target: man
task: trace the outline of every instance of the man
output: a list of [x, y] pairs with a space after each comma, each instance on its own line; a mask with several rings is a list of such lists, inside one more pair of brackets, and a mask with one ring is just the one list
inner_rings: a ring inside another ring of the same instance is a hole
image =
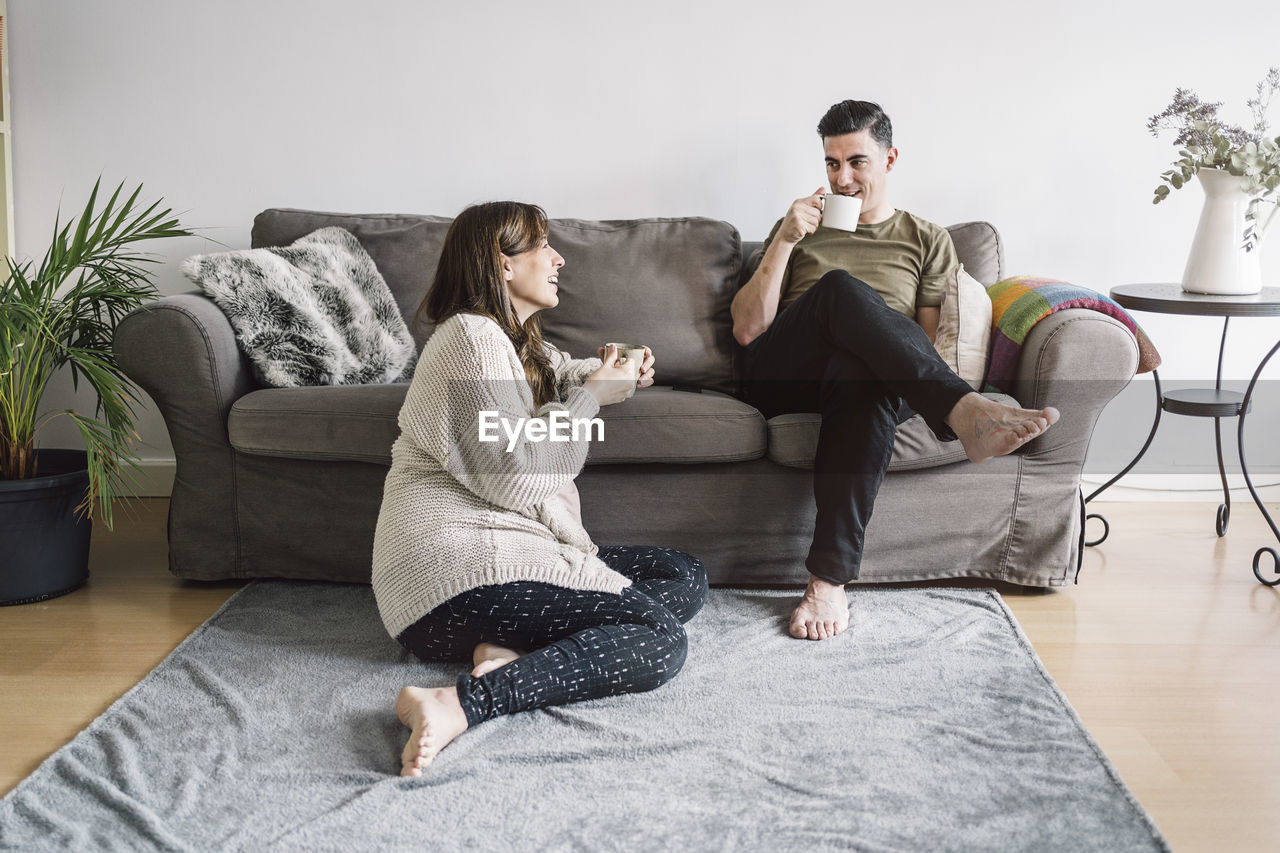
[[848, 628], [849, 615], [845, 584], [858, 577], [866, 525], [892, 454], [896, 427], [918, 411], [941, 441], [959, 439], [973, 462], [1008, 453], [1047, 430], [1060, 417], [1057, 409], [1029, 410], [1005, 406], [976, 393], [938, 357], [933, 347], [944, 283], [958, 265], [955, 249], [945, 229], [889, 205], [886, 179], [898, 159], [889, 118], [876, 103], [848, 100], [832, 106], [819, 122], [830, 191], [863, 201], [856, 232], [821, 227], [823, 188], [795, 201], [767, 238], [761, 265], [731, 303], [735, 339], [746, 349], [746, 398], [768, 417], [789, 412], [820, 411], [823, 415], [813, 475], [817, 514], [812, 545], [806, 563], [811, 580], [790, 621], [793, 637], [823, 640]]

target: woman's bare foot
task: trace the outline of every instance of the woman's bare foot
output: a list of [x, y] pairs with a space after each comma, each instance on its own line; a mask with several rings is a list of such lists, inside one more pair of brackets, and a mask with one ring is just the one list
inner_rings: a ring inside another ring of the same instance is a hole
[[960, 399], [945, 420], [960, 440], [971, 462], [981, 462], [993, 457], [1007, 454], [1040, 435], [1059, 419], [1060, 414], [1056, 408], [1048, 407], [1038, 411], [1008, 406], [973, 392]]
[[473, 661], [474, 667], [470, 675], [478, 678], [509, 663], [524, 654], [524, 652], [491, 643], [483, 642], [477, 645], [473, 652]]
[[421, 776], [423, 768], [429, 765], [438, 753], [468, 727], [466, 717], [458, 699], [456, 687], [442, 688], [404, 687], [396, 700], [396, 712], [399, 719], [412, 730], [402, 754], [402, 776]]
[[845, 630], [849, 623], [849, 608], [847, 596], [843, 585], [834, 584], [816, 577], [812, 576], [801, 601], [792, 614], [789, 632], [794, 638], [820, 640], [835, 636]]

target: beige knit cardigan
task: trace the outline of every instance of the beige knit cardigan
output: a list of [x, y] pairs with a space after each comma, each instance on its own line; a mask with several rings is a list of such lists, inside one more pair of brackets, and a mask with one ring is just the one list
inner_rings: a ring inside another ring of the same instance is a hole
[[547, 417], [552, 410], [564, 410], [573, 418], [594, 418], [600, 406], [581, 385], [600, 365], [599, 359], [574, 359], [550, 346], [559, 400], [536, 409], [522, 365], [510, 340], [495, 321], [477, 315], [460, 313], [439, 324], [424, 348], [399, 416], [400, 436], [394, 444], [374, 539], [372, 583], [381, 618], [394, 638], [427, 613], [454, 596], [480, 586], [518, 581], [540, 581], [571, 589], [618, 593], [631, 582], [590, 553], [591, 540], [578, 519], [554, 495], [580, 472], [588, 454], [588, 441], [528, 441], [522, 435], [509, 453], [505, 432], [497, 442], [479, 441], [480, 413], [488, 411], [514, 425], [517, 418]]

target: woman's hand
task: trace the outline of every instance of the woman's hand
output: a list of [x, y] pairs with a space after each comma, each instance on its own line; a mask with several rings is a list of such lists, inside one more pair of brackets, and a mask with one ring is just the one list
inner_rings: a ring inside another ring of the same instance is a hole
[[[620, 362], [617, 346], [610, 344], [602, 356], [603, 365], [585, 380], [582, 387], [594, 396], [600, 406], [610, 405], [625, 400], [636, 386], [633, 382], [631, 368]], [[652, 359], [648, 356], [646, 362]]]
[[645, 357], [641, 367], [641, 371], [639, 380], [637, 384], [637, 388], [645, 388], [654, 385], [654, 371], [653, 366], [655, 358], [649, 347], [645, 346]]
[[[645, 345], [644, 350], [645, 355], [640, 370], [636, 389], [649, 387], [654, 384], [654, 371], [653, 366], [655, 358], [650, 348]], [[606, 348], [600, 346], [597, 351], [598, 357], [604, 362], [606, 358]]]

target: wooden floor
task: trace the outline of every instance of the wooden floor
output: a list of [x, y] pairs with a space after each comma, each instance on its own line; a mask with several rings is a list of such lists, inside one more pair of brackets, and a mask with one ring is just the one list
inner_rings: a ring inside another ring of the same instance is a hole
[[[1175, 503], [1115, 503], [1096, 506], [1112, 522], [1112, 536], [1101, 548], [1087, 550], [1078, 586], [1046, 592], [1001, 589], [1050, 672], [1103, 749], [1177, 851], [1243, 851], [1280, 849], [1280, 591], [1259, 585], [1249, 566], [1256, 547], [1276, 544], [1254, 506], [1239, 502], [1228, 536], [1218, 540], [1213, 531], [1214, 505]], [[131, 687], [240, 585], [193, 585], [173, 579], [165, 570], [164, 500], [137, 503], [133, 518], [119, 516], [115, 533], [96, 528], [90, 583], [76, 593], [40, 604], [0, 608], [0, 793], [6, 792]]]

